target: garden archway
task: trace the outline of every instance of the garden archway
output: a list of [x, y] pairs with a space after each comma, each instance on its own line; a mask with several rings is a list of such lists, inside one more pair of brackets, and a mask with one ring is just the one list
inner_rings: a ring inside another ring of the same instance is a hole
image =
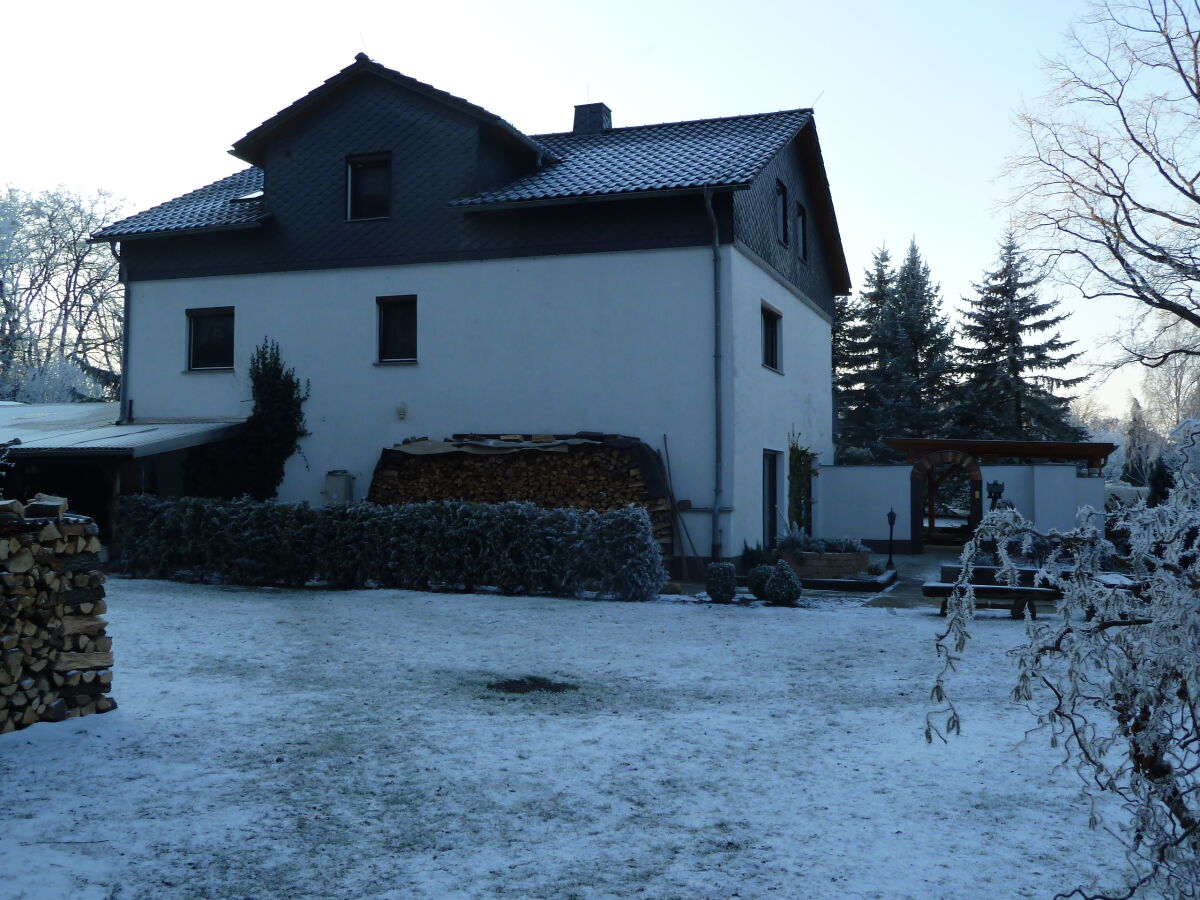
[[910, 508], [911, 538], [918, 552], [922, 551], [925, 540], [925, 519], [927, 514], [929, 532], [934, 530], [936, 519], [936, 504], [938, 488], [948, 479], [959, 473], [964, 473], [969, 482], [968, 532], [973, 532], [982, 519], [983, 512], [982, 489], [982, 473], [975, 457], [963, 451], [948, 449], [927, 452], [919, 457], [914, 464], [910, 476]]

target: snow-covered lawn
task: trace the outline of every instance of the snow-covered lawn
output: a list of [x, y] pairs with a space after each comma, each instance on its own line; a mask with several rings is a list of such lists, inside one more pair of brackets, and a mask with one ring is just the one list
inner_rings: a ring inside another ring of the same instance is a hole
[[[1045, 897], [1100, 875], [1111, 881], [1121, 857], [1107, 834], [1088, 831], [1073, 774], [1050, 772], [1060, 755], [1039, 737], [1019, 743], [1029, 715], [1006, 700], [1013, 668], [1002, 652], [1021, 638], [1021, 625], [1005, 616], [980, 617], [962, 675], [951, 685], [964, 717], [963, 736], [948, 745], [925, 745], [921, 725], [935, 660], [930, 639], [939, 621], [931, 610], [738, 608], [681, 602], [635, 604], [405, 592], [282, 592], [113, 579], [109, 589], [119, 711], [0, 736], [0, 894], [7, 898], [545, 898], [982, 898]], [[528, 673], [574, 683], [578, 691], [511, 696], [487, 690], [489, 681]]]

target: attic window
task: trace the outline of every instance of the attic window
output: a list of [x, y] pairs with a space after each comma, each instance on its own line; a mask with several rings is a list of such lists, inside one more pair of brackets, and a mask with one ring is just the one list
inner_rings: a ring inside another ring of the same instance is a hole
[[808, 217], [806, 207], [800, 203], [796, 203], [796, 230], [797, 254], [802, 261], [808, 262]]
[[778, 241], [785, 246], [789, 243], [789, 207], [787, 189], [783, 183], [776, 181], [775, 210], [775, 230]]
[[347, 157], [347, 220], [379, 219], [390, 217], [391, 183], [391, 153], [384, 152]]

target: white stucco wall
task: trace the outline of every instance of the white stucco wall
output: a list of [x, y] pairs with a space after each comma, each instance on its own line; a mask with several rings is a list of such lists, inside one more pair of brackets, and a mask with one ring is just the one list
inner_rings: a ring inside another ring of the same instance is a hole
[[[381, 449], [412, 435], [441, 438], [457, 432], [617, 432], [633, 435], [659, 449], [668, 434], [676, 495], [700, 508], [685, 515], [692, 540], [702, 555], [709, 550], [713, 475], [712, 268], [709, 248], [696, 248], [138, 282], [133, 285], [128, 381], [135, 419], [244, 416], [250, 412], [249, 356], [266, 335], [279, 342], [284, 361], [312, 384], [305, 410], [311, 435], [302, 441], [303, 454], [289, 461], [280, 499], [320, 503], [326, 470], [346, 469], [354, 476], [356, 497], [364, 495]], [[826, 458], [832, 452], [829, 320], [734, 247], [722, 249], [724, 446], [723, 551], [732, 555], [762, 539], [762, 451], [786, 451], [789, 428]], [[187, 309], [217, 306], [235, 308], [235, 370], [186, 372]], [[418, 296], [418, 362], [414, 365], [377, 365], [376, 297], [405, 294]], [[782, 313], [782, 376], [761, 365], [761, 307], [764, 301]], [[779, 507], [786, 510], [786, 456], [781, 462]], [[396, 415], [400, 403], [408, 407], [405, 420]]]
[[[713, 461], [712, 278], [710, 250], [700, 248], [138, 282], [131, 291], [131, 357], [127, 375], [135, 419], [246, 416], [250, 410], [248, 358], [265, 335], [279, 341], [284, 361], [312, 385], [305, 411], [311, 436], [302, 441], [303, 455], [290, 460], [280, 498], [320, 503], [325, 471], [344, 468], [354, 476], [356, 497], [364, 494], [381, 449], [410, 436], [444, 437], [456, 432], [570, 432], [589, 430], [634, 434], [656, 448], [668, 434], [677, 495], [699, 506], [711, 506]], [[775, 285], [733, 291], [732, 249], [724, 247], [726, 504], [739, 508], [740, 463], [732, 441], [742, 414], [733, 392], [734, 297], [746, 328], [752, 316], [754, 366], [758, 366], [758, 298]], [[235, 364], [233, 372], [186, 372], [187, 308], [235, 307]], [[418, 364], [377, 366], [376, 296], [418, 295]], [[805, 429], [804, 417], [782, 419], [769, 439], [759, 436], [765, 405], [783, 396], [777, 387], [768, 399], [745, 394], [755, 447], [783, 446], [790, 421]], [[708, 512], [688, 513], [688, 528], [701, 554], [710, 546]], [[761, 455], [749, 461], [754, 522], [761, 520]], [[801, 379], [803, 341], [784, 338], [791, 381]], [[725, 525], [726, 549], [737, 553], [744, 536]], [[796, 310], [784, 327], [798, 326], [802, 315]], [[396, 417], [400, 403], [407, 405], [406, 419]], [[788, 303], [775, 289], [774, 306]]]
[[879, 465], [875, 466], [822, 466], [814, 483], [815, 500], [813, 536], [828, 538], [850, 537], [865, 540], [886, 540], [888, 536], [887, 513], [892, 508], [898, 514], [893, 537], [897, 542], [911, 538], [910, 505], [911, 501], [910, 466]]
[[[736, 246], [729, 251], [731, 288], [728, 295], [733, 339], [731, 407], [734, 411], [734, 428], [728, 452], [731, 459], [727, 481], [736, 500], [729, 522], [732, 535], [743, 535], [751, 547], [763, 539], [763, 450], [780, 451], [778, 511], [787, 516], [787, 455], [789, 432], [797, 433], [799, 443], [818, 453], [820, 462], [832, 462], [831, 324], [829, 318], [794, 288], [787, 286]], [[762, 308], [765, 304], [780, 314], [780, 372], [767, 368], [762, 361]], [[729, 552], [739, 553], [742, 544], [736, 543]]]

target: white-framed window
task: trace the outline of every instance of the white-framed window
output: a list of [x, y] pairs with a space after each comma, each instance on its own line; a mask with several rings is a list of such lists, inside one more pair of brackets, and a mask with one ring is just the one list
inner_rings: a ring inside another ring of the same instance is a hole
[[761, 308], [762, 348], [762, 364], [766, 367], [776, 371], [782, 371], [781, 364], [781, 329], [782, 314], [773, 308], [763, 304]]
[[388, 151], [347, 157], [346, 164], [346, 216], [348, 220], [364, 220], [390, 218], [392, 185], [391, 155]]
[[412, 363], [417, 361], [417, 295], [395, 295], [376, 297], [378, 313], [378, 363], [398, 362]]
[[186, 310], [188, 329], [188, 346], [187, 369], [193, 371], [231, 369], [234, 363], [234, 307], [211, 307]]

